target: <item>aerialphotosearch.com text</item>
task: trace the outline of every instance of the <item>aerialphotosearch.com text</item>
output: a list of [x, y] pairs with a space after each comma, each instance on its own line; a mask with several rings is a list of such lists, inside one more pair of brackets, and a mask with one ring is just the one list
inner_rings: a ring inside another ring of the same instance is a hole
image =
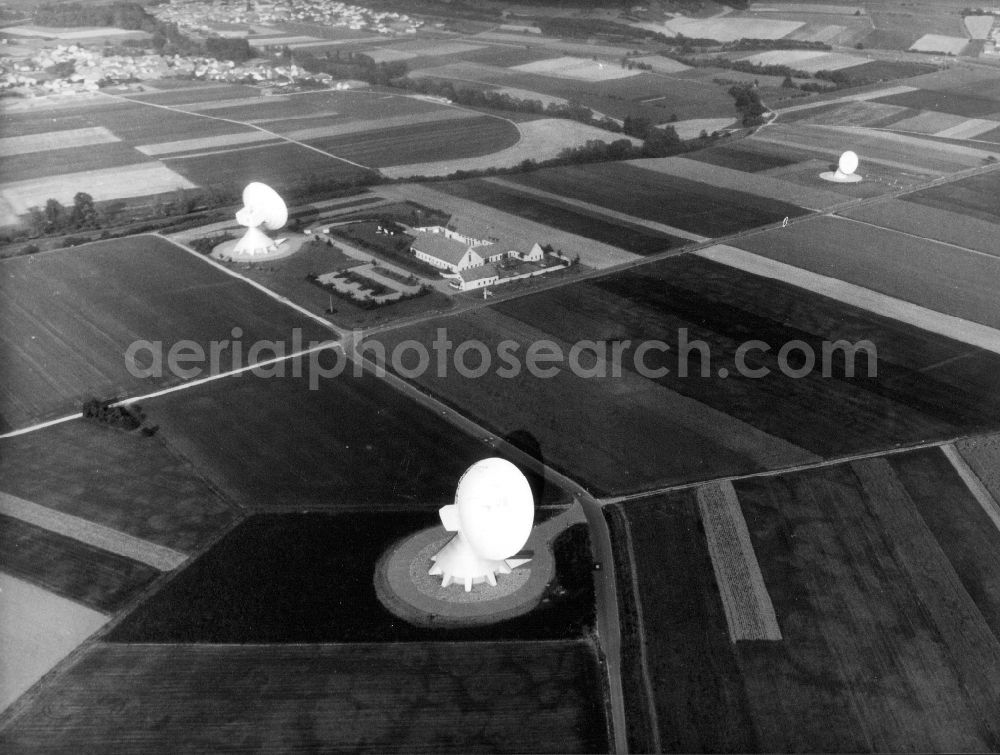
[[412, 338], [389, 345], [356, 330], [349, 342], [355, 344], [355, 355], [347, 355], [337, 342], [303, 341], [300, 328], [293, 329], [289, 341], [259, 340], [244, 344], [242, 329], [235, 327], [230, 338], [203, 343], [183, 339], [167, 345], [163, 341], [136, 340], [124, 354], [127, 371], [135, 378], [161, 378], [167, 375], [184, 380], [245, 371], [260, 378], [308, 377], [310, 389], [317, 389], [321, 380], [348, 374], [361, 378], [365, 371], [362, 360], [380, 377], [389, 369], [405, 379], [418, 379], [432, 372], [434, 377], [478, 379], [491, 373], [502, 379], [514, 379], [526, 374], [538, 379], [551, 379], [566, 371], [582, 379], [618, 378], [628, 371], [649, 379], [680, 377], [761, 379], [777, 373], [794, 380], [811, 376], [854, 378], [856, 373], [868, 378], [877, 377], [877, 348], [873, 342], [840, 340], [811, 343], [797, 339], [778, 344], [752, 339], [739, 344], [730, 355], [713, 354], [708, 342], [690, 336], [687, 328], [678, 328], [672, 340], [581, 340], [566, 346], [546, 338], [524, 343], [509, 338], [492, 343], [477, 339], [451, 340], [445, 327], [439, 328], [430, 344]]

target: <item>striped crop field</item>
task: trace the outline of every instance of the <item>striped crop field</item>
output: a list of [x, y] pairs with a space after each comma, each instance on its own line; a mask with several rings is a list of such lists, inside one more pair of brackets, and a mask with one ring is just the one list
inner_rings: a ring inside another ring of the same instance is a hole
[[[439, 328], [446, 328], [450, 340], [478, 339], [494, 357], [502, 340], [516, 342], [520, 370], [509, 375], [497, 358], [473, 381], [451, 370], [440, 376], [427, 371], [412, 380], [501, 435], [522, 428], [537, 436], [549, 462], [599, 492], [617, 494], [789, 465], [931, 438], [944, 438], [997, 427], [1000, 413], [992, 370], [1000, 367], [997, 355], [775, 280], [687, 254], [593, 281], [588, 281], [378, 336], [389, 354], [403, 340], [414, 338], [429, 348]], [[779, 369], [776, 352], [790, 341], [809, 343], [819, 365], [822, 342], [875, 343], [874, 365], [859, 353], [850, 378], [842, 358], [830, 362], [826, 378], [819, 367], [792, 377]], [[555, 371], [540, 379], [524, 368], [529, 343], [550, 341], [556, 351]], [[766, 368], [764, 373], [742, 372], [735, 362], [735, 350], [752, 339], [767, 343], [770, 350], [753, 355], [752, 368]], [[636, 358], [637, 345], [653, 342], [665, 344]], [[575, 344], [581, 344], [574, 364], [568, 356]]]
[[1000, 574], [1000, 533], [941, 450], [932, 448], [804, 471], [734, 481], [734, 491], [782, 636], [769, 642], [732, 641], [726, 629], [724, 589], [711, 565], [710, 529], [699, 528], [701, 489], [687, 489], [610, 507], [605, 510], [616, 546], [620, 609], [623, 620], [623, 682], [629, 715], [629, 739], [632, 749], [674, 751], [993, 750], [1000, 740], [995, 704], [1000, 666], [1000, 593], [996, 588]]
[[[78, 420], [47, 428], [44, 432], [30, 433], [0, 440], [0, 476], [3, 480], [2, 493], [19, 497], [48, 510], [47, 519], [67, 518], [89, 522], [121, 535], [121, 541], [140, 540], [183, 553], [195, 551], [234, 522], [235, 514], [212, 487], [197, 473], [191, 463], [170, 449], [161, 436], [145, 437]], [[170, 563], [155, 562], [165, 571]], [[132, 556], [142, 560], [142, 553]]]

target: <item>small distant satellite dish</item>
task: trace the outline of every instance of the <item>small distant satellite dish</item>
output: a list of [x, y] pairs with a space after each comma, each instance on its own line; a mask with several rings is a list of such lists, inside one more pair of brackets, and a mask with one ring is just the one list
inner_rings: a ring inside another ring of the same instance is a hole
[[446, 587], [454, 581], [464, 582], [467, 592], [473, 585], [484, 581], [496, 586], [496, 573], [510, 573], [512, 565], [507, 561], [517, 554], [527, 541], [532, 529], [534, 516], [534, 503], [530, 483], [515, 465], [504, 459], [493, 457], [474, 463], [461, 478], [456, 489], [455, 503], [441, 508], [439, 514], [446, 530], [457, 532], [456, 536], [432, 558], [431, 575], [443, 575], [442, 586]]
[[833, 172], [827, 172], [821, 173], [820, 177], [825, 180], [834, 182], [845, 183], [850, 183], [859, 182], [863, 179], [856, 173], [859, 163], [858, 155], [854, 152], [849, 150], [843, 153], [839, 158], [837, 170]]
[[241, 225], [246, 226], [248, 230], [234, 248], [233, 252], [234, 256], [249, 257], [264, 255], [274, 251], [276, 244], [264, 231], [275, 231], [284, 226], [288, 218], [287, 206], [274, 189], [264, 183], [250, 182], [243, 191], [243, 208], [236, 213], [236, 220]]

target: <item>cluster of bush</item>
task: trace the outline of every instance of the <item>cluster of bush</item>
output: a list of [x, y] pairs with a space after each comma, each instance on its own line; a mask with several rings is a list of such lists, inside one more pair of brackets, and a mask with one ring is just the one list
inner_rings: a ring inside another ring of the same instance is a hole
[[190, 242], [191, 248], [204, 255], [209, 255], [216, 246], [227, 241], [232, 240], [235, 236], [227, 232], [211, 236], [198, 238]]
[[727, 92], [734, 98], [736, 109], [742, 117], [742, 122], [745, 127], [752, 127], [764, 123], [764, 114], [768, 111], [761, 101], [759, 93], [754, 85], [749, 83], [733, 85]]
[[139, 405], [115, 405], [119, 399], [115, 398], [104, 400], [94, 397], [85, 401], [82, 406], [82, 414], [84, 418], [89, 419], [120, 429], [128, 431], [133, 431], [141, 428], [143, 435], [153, 436], [159, 429], [159, 425], [143, 426], [146, 418]]
[[354, 282], [372, 291], [372, 295], [360, 295], [339, 289], [331, 283], [323, 282], [316, 273], [308, 273], [304, 278], [309, 282], [317, 286], [325, 291], [362, 309], [371, 310], [424, 296], [430, 293], [432, 288], [424, 283], [416, 292], [409, 294], [403, 294], [396, 299], [380, 302], [373, 297], [392, 292], [389, 288], [364, 276], [348, 271], [341, 271], [336, 275], [349, 281]]

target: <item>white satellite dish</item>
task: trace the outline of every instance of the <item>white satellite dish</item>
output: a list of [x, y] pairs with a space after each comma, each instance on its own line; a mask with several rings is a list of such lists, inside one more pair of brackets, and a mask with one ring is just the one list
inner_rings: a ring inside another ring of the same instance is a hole
[[250, 182], [243, 191], [243, 208], [236, 213], [236, 219], [239, 224], [247, 227], [247, 231], [234, 248], [232, 254], [236, 257], [251, 257], [269, 254], [275, 250], [276, 244], [264, 231], [275, 231], [284, 226], [288, 218], [287, 206], [277, 192], [268, 185], [258, 182]]
[[827, 172], [821, 173], [821, 178], [832, 182], [849, 183], [859, 182], [863, 179], [856, 173], [859, 163], [858, 155], [854, 152], [849, 150], [843, 153], [839, 158], [837, 170], [834, 172]]
[[431, 575], [443, 575], [442, 587], [446, 587], [454, 581], [463, 582], [468, 592], [474, 584], [485, 582], [496, 586], [496, 573], [506, 574], [525, 561], [509, 562], [522, 548], [533, 530], [534, 504], [530, 483], [515, 465], [496, 456], [474, 463], [461, 477], [456, 492], [455, 503], [441, 508], [439, 514], [446, 530], [457, 532], [456, 536], [432, 558]]

